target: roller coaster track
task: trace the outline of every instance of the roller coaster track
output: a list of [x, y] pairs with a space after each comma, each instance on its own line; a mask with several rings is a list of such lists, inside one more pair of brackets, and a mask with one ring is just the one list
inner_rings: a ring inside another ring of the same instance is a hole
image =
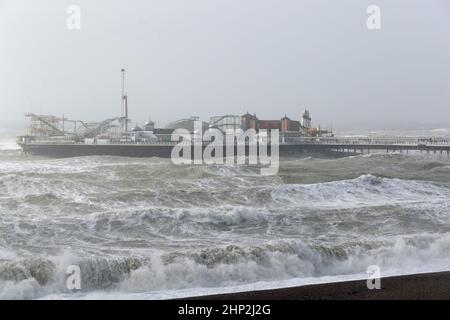
[[[47, 120], [48, 117], [46, 116], [42, 116], [31, 113], [27, 113], [26, 115], [27, 117], [31, 117], [42, 122], [43, 123], [57, 133], [61, 135], [65, 135], [64, 134], [63, 130], [60, 129]], [[59, 120], [58, 118], [54, 118], [54, 119]]]
[[110, 127], [112, 122], [123, 119], [122, 117], [115, 117], [117, 118], [113, 118], [107, 119], [103, 121], [94, 128], [89, 130], [86, 124], [82, 122], [82, 124], [86, 129], [87, 127], [88, 130], [84, 132], [77, 135], [77, 138], [83, 139], [84, 138], [92, 138], [98, 135], [102, 132]]

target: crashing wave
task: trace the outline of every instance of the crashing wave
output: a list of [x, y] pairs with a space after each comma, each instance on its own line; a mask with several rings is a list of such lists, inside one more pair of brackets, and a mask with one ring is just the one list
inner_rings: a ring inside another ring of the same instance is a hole
[[390, 205], [401, 203], [427, 201], [428, 203], [434, 200], [444, 200], [450, 198], [450, 189], [445, 189], [430, 182], [384, 178], [371, 175], [363, 175], [355, 179], [312, 184], [301, 184], [283, 185], [274, 189], [271, 194], [272, 198], [275, 202], [297, 205], [308, 207], [337, 208], [343, 208], [367, 206]]
[[[277, 241], [255, 246], [232, 245], [216, 248], [186, 251], [174, 251], [170, 253], [156, 252], [149, 256], [89, 258], [73, 259], [69, 263], [79, 265], [81, 270], [82, 292], [109, 290], [124, 292], [143, 292], [201, 287], [223, 287], [255, 282], [310, 277], [316, 278], [333, 275], [346, 275], [364, 273], [369, 265], [377, 264], [385, 271], [394, 271], [400, 274], [408, 270], [418, 270], [426, 263], [433, 270], [433, 264], [442, 266], [450, 263], [447, 258], [450, 247], [450, 236], [419, 235], [412, 237], [397, 237], [390, 240], [363, 242], [352, 242], [335, 246], [327, 246], [315, 244], [307, 244], [300, 241]], [[56, 258], [52, 260], [34, 258], [0, 262], [0, 297], [13, 298], [20, 294], [24, 297], [36, 298], [53, 293], [70, 293], [64, 286], [65, 273], [68, 261], [64, 264], [58, 263]]]

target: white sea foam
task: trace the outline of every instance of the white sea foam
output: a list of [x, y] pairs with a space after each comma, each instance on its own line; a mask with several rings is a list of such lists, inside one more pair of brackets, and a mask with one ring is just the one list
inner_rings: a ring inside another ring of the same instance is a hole
[[44, 287], [38, 287], [36, 283], [23, 280], [15, 285], [9, 284], [8, 291], [11, 298], [38, 293], [33, 297], [50, 299], [55, 298], [111, 298], [115, 299], [125, 297], [143, 299], [173, 298], [187, 296], [261, 289], [359, 279], [363, 279], [368, 265], [379, 264], [383, 276], [400, 275], [427, 272], [450, 271], [450, 261], [446, 255], [450, 247], [450, 236], [421, 235], [413, 237], [398, 237], [367, 249], [368, 244], [354, 247], [330, 249], [309, 247], [300, 242], [277, 242], [260, 247], [248, 248], [225, 248], [221, 251], [214, 250], [195, 253], [192, 257], [186, 253], [169, 258], [157, 253], [147, 258], [149, 262], [134, 270], [132, 261], [96, 262], [95, 268], [89, 267], [93, 262], [80, 262], [83, 270], [90, 273], [84, 276], [101, 288], [106, 284], [111, 285], [105, 290], [96, 290], [95, 286], [88, 291], [71, 295], [51, 283]]
[[4, 142], [0, 143], [0, 151], [16, 150], [20, 150], [20, 146], [18, 145], [14, 142]]
[[284, 185], [274, 189], [271, 194], [274, 201], [287, 204], [300, 205], [306, 207], [329, 208], [333, 209], [355, 207], [383, 205], [390, 205], [402, 203], [411, 203], [422, 202], [425, 198], [428, 203], [435, 201], [442, 201], [450, 198], [450, 190], [441, 188], [431, 183], [420, 181], [410, 181], [406, 180], [382, 178], [369, 175], [364, 175], [355, 179], [313, 184], [308, 184]]
[[0, 151], [4, 151], [19, 150], [20, 148], [20, 146], [16, 143], [16, 139], [14, 135], [8, 134], [1, 134], [0, 137]]

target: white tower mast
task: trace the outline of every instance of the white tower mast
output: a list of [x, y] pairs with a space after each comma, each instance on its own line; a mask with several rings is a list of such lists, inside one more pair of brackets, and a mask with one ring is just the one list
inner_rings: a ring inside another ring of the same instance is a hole
[[128, 108], [127, 95], [125, 92], [125, 69], [121, 69], [122, 75], [122, 123], [123, 129], [126, 133], [128, 130]]

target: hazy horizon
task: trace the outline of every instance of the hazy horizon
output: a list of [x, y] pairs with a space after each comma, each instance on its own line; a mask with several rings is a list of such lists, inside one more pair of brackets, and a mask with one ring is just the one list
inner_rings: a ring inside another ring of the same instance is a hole
[[[0, 88], [1, 127], [25, 125], [24, 112], [48, 113], [92, 121], [118, 116], [120, 111], [121, 68], [127, 68], [126, 90], [129, 94], [130, 116], [133, 122], [143, 123], [151, 117], [160, 127], [173, 120], [196, 115], [207, 121], [211, 115], [253, 113], [263, 119], [278, 119], [286, 115], [297, 120], [305, 107], [310, 110], [315, 124], [336, 128], [412, 126], [450, 127], [450, 2], [443, 0], [423, 1], [347, 0], [336, 3], [329, 1], [262, 1], [250, 0], [242, 2], [221, 0], [173, 1], [62, 1], [0, 0], [0, 60], [3, 64]], [[381, 30], [371, 31], [366, 28], [366, 9], [371, 3], [381, 7]], [[69, 30], [66, 25], [67, 7], [76, 3], [81, 9], [81, 30]]]

